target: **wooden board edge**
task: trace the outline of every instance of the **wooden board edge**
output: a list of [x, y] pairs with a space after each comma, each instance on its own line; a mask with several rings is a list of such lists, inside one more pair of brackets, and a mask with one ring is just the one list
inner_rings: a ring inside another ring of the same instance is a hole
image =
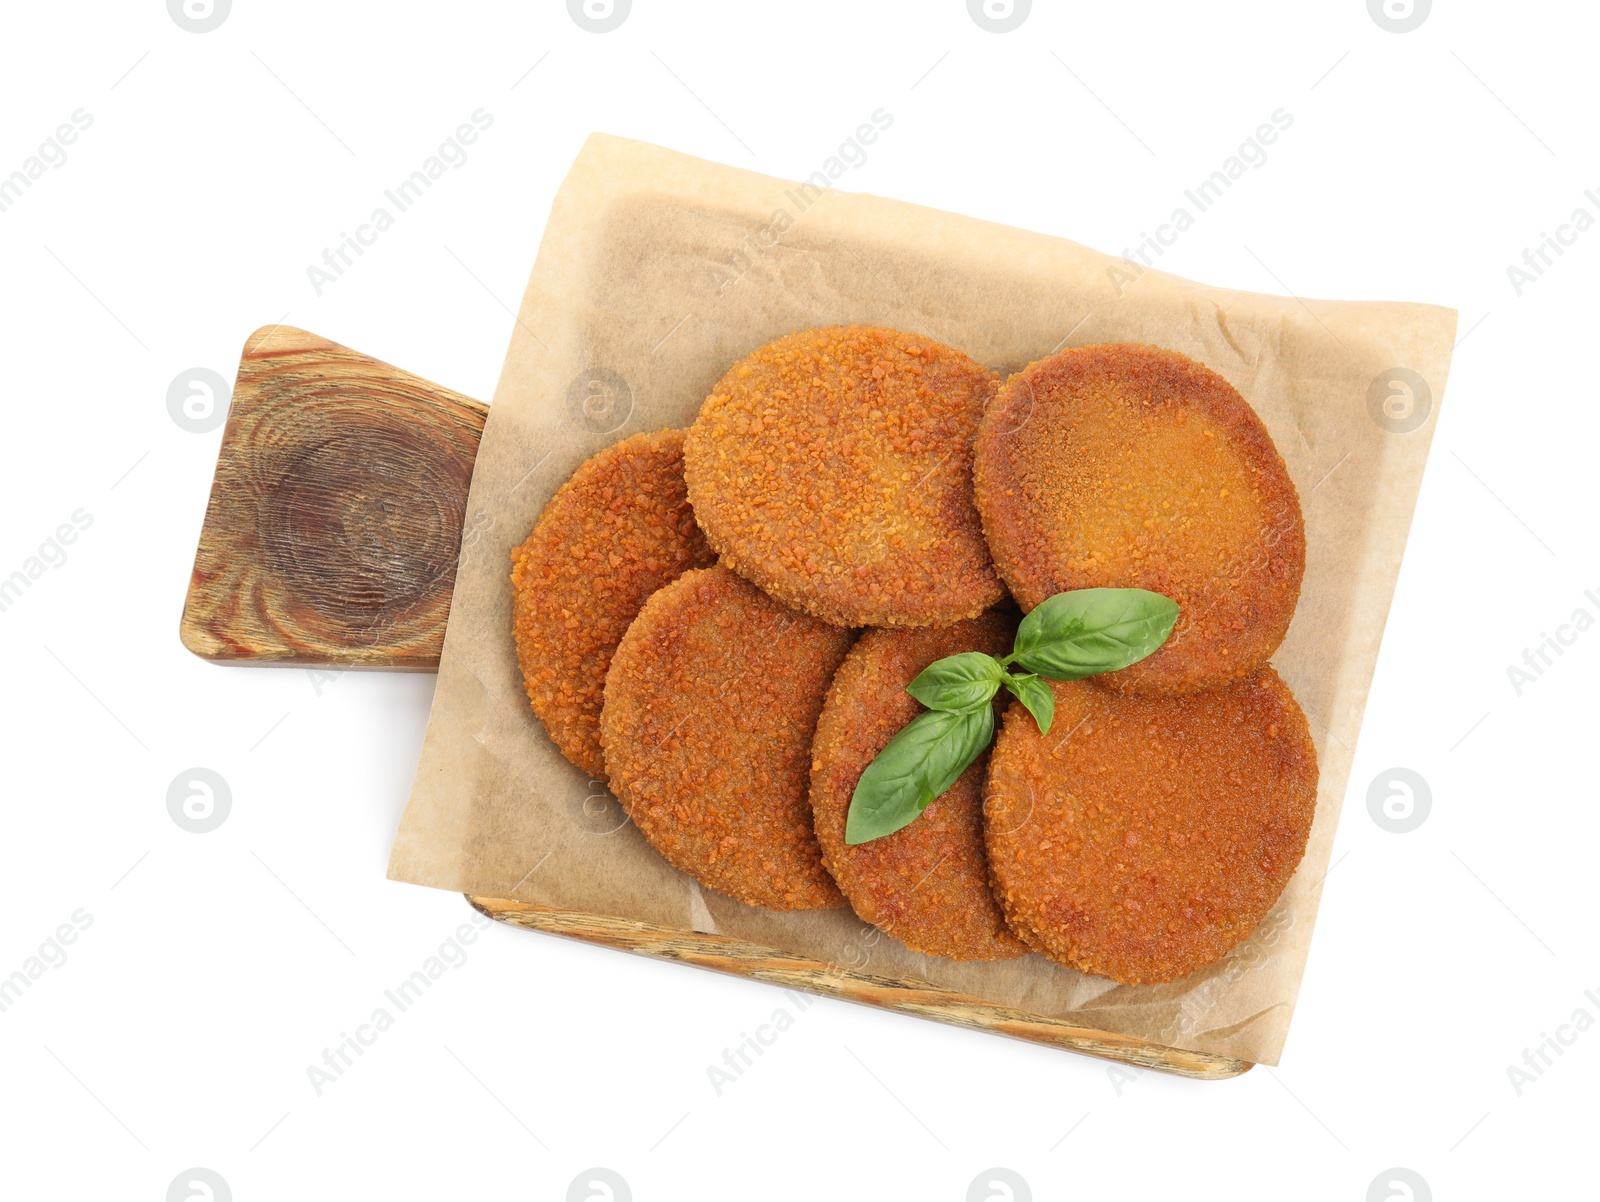
[[349, 354], [366, 363], [361, 369], [366, 372], [381, 371], [412, 379], [438, 399], [468, 409], [486, 420], [489, 408], [486, 403], [348, 346], [299, 327], [280, 324], [258, 327], [247, 337], [240, 355], [240, 371], [236, 376], [236, 385], [248, 365], [264, 361], [312, 353]]
[[1252, 1062], [1163, 1046], [997, 1005], [975, 998], [913, 982], [844, 970], [836, 966], [721, 935], [691, 932], [661, 925], [558, 909], [507, 899], [464, 895], [471, 906], [490, 918], [511, 925], [865, 1005], [1200, 1080], [1221, 1080], [1238, 1076], [1253, 1067]]
[[179, 639], [185, 650], [206, 663], [222, 667], [237, 666], [310, 670], [315, 669], [341, 673], [345, 671], [437, 674], [440, 664], [440, 655], [419, 656], [409, 659], [391, 655], [374, 655], [368, 658], [356, 658], [352, 655], [335, 656], [290, 652], [272, 655], [238, 653], [211, 638], [198, 622], [191, 622], [186, 615], [180, 618]]

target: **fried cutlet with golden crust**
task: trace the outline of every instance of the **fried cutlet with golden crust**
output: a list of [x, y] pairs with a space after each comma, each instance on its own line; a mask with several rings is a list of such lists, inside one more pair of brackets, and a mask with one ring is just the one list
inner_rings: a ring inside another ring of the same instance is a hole
[[1164, 647], [1128, 668], [1096, 678], [1103, 686], [1128, 693], [1189, 693], [1248, 676], [1265, 663], [1281, 643], [1295, 610], [1305, 566], [1305, 535], [1297, 491], [1264, 425], [1238, 392], [1214, 371], [1174, 351], [1125, 343], [1066, 350], [1009, 377], [985, 415], [975, 452], [976, 500], [997, 568], [1024, 611], [1060, 591], [1098, 587], [1137, 587], [1161, 593], [1178, 603], [1181, 615]]
[[1017, 620], [1009, 606], [947, 627], [868, 630], [857, 642], [834, 677], [812, 747], [810, 801], [825, 863], [857, 914], [916, 951], [957, 960], [999, 960], [1023, 955], [1028, 949], [1010, 933], [990, 888], [982, 828], [982, 794], [987, 755], [982, 755], [913, 822], [892, 834], [853, 847], [844, 842], [848, 812], [857, 780], [878, 752], [924, 708], [904, 690], [918, 674], [937, 659], [970, 650], [1001, 657], [1010, 649]]
[[615, 646], [649, 596], [687, 569], [705, 567], [715, 562], [689, 506], [682, 471], [682, 432], [670, 430], [652, 434], [637, 434], [600, 452], [584, 463], [552, 498], [526, 541], [512, 551], [513, 619], [518, 659], [531, 705], [562, 754], [593, 777], [606, 779], [599, 737], [599, 724], [606, 675]]
[[1282, 679], [1268, 666], [1253, 676], [1209, 692], [1178, 697], [1120, 695], [1081, 682], [1049, 682], [1057, 700], [1052, 733], [1044, 737], [1020, 702], [1011, 704], [991, 756], [985, 803], [986, 844], [997, 895], [1012, 930], [1029, 945], [1064, 964], [1130, 985], [1174, 981], [1219, 958], [1246, 939], [1279, 898], [1304, 853], [1315, 810], [1318, 774], [1315, 750], [1305, 717]]
[[713, 389], [685, 439], [686, 477], [696, 515], [722, 562], [783, 602], [837, 625], [919, 626], [945, 624], [977, 615], [1000, 601], [1005, 593], [992, 565], [972, 497], [971, 446], [985, 403], [994, 395], [995, 375], [960, 352], [918, 335], [863, 325], [801, 331], [767, 344], [733, 365]]
[[782, 910], [840, 907], [844, 900], [823, 864], [807, 799], [812, 738], [831, 679], [854, 639], [853, 632], [788, 609], [730, 570], [720, 566], [686, 573], [650, 598], [616, 649], [607, 680], [600, 731], [611, 787], [638, 828], [665, 859], [706, 886], [745, 902]]

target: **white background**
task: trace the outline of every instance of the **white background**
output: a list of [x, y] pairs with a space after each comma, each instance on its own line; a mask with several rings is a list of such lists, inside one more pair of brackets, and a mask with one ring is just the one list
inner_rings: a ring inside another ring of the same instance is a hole
[[[0, 1018], [0, 1195], [160, 1201], [181, 1169], [212, 1168], [240, 1199], [563, 1198], [581, 1169], [609, 1166], [638, 1198], [963, 1198], [981, 1169], [1013, 1169], [1039, 1198], [1363, 1199], [1384, 1169], [1409, 1167], [1442, 1199], [1592, 1196], [1600, 1029], [1587, 1030], [1519, 1096], [1506, 1069], [1581, 1008], [1600, 1021], [1594, 911], [1596, 632], [1588, 632], [1518, 697], [1505, 670], [1600, 588], [1594, 524], [1596, 229], [1517, 296], [1505, 270], [1600, 187], [1593, 126], [1594, 6], [1442, 2], [1416, 32], [1383, 31], [1359, 1], [1117, 4], [1041, 0], [1015, 33], [981, 30], [959, 0], [777, 3], [640, 0], [616, 32], [585, 32], [555, 0], [453, 4], [240, 0], [214, 33], [185, 32], [157, 0], [7, 4], [0, 44], [0, 176], [11, 173], [80, 107], [94, 123], [0, 218], [0, 337], [6, 374], [0, 576], [11, 573], [80, 508], [94, 523], [0, 620], [6, 674], [0, 976], [20, 968], [76, 910], [93, 922]], [[776, 990], [496, 926], [321, 1097], [305, 1071], [473, 914], [460, 897], [384, 881], [385, 862], [421, 744], [432, 678], [215, 667], [182, 650], [176, 627], [221, 433], [189, 434], [167, 416], [167, 384], [196, 365], [232, 377], [247, 333], [286, 320], [487, 400], [554, 191], [588, 132], [602, 129], [789, 178], [807, 176], [880, 106], [895, 122], [840, 184], [1124, 250], [1281, 107], [1294, 125], [1161, 262], [1208, 284], [1319, 297], [1433, 301], [1461, 310], [1459, 344], [1375, 681], [1298, 1011], [1280, 1068], [1199, 1084], [826, 1001], [799, 1012]], [[305, 271], [480, 106], [495, 118], [470, 155], [319, 299]], [[165, 808], [169, 781], [195, 765], [221, 772], [233, 791], [228, 821], [204, 836], [178, 829]], [[1367, 784], [1394, 765], [1423, 774], [1433, 810], [1414, 833], [1389, 834], [1367, 815]], [[798, 1021], [719, 1098], [706, 1069], [781, 1005]]]

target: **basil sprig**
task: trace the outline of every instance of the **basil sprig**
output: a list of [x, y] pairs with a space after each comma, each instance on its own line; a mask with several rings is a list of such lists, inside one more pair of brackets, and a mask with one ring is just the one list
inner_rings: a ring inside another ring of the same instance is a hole
[[[962, 652], [931, 663], [907, 687], [907, 692], [928, 708], [893, 737], [864, 770], [854, 790], [846, 824], [846, 844], [857, 845], [891, 834], [912, 822], [990, 745], [994, 731], [993, 698], [1003, 686], [1029, 710], [1042, 734], [1048, 734], [1054, 718], [1054, 695], [1043, 679], [1074, 680], [1131, 666], [1160, 648], [1170, 635], [1180, 611], [1171, 599], [1147, 590], [1098, 588], [1058, 593], [1034, 608], [1020, 623], [1011, 654], [999, 659], [980, 652]], [[1025, 671], [1008, 671], [1013, 664]]]

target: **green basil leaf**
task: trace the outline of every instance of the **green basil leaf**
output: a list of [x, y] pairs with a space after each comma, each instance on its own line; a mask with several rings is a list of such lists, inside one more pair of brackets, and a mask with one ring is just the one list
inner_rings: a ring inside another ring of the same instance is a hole
[[1041, 734], [1048, 734], [1053, 721], [1054, 707], [1054, 695], [1050, 688], [1036, 675], [1008, 675], [1003, 679], [1007, 688], [1033, 716]]
[[858, 845], [890, 834], [913, 822], [934, 799], [947, 790], [989, 744], [994, 732], [994, 708], [986, 703], [964, 711], [931, 710], [921, 714], [893, 737], [864, 771], [856, 784], [848, 814], [845, 840], [848, 845]]
[[955, 654], [939, 660], [925, 668], [907, 687], [907, 692], [929, 709], [954, 711], [969, 709], [991, 700], [999, 687], [1004, 670], [994, 658], [981, 652], [972, 651]]
[[1176, 603], [1160, 594], [1141, 589], [1096, 588], [1058, 593], [1034, 608], [1020, 623], [1011, 660], [1029, 671], [1057, 680], [1074, 680], [1127, 667], [1157, 650], [1169, 636], [1180, 612]]

